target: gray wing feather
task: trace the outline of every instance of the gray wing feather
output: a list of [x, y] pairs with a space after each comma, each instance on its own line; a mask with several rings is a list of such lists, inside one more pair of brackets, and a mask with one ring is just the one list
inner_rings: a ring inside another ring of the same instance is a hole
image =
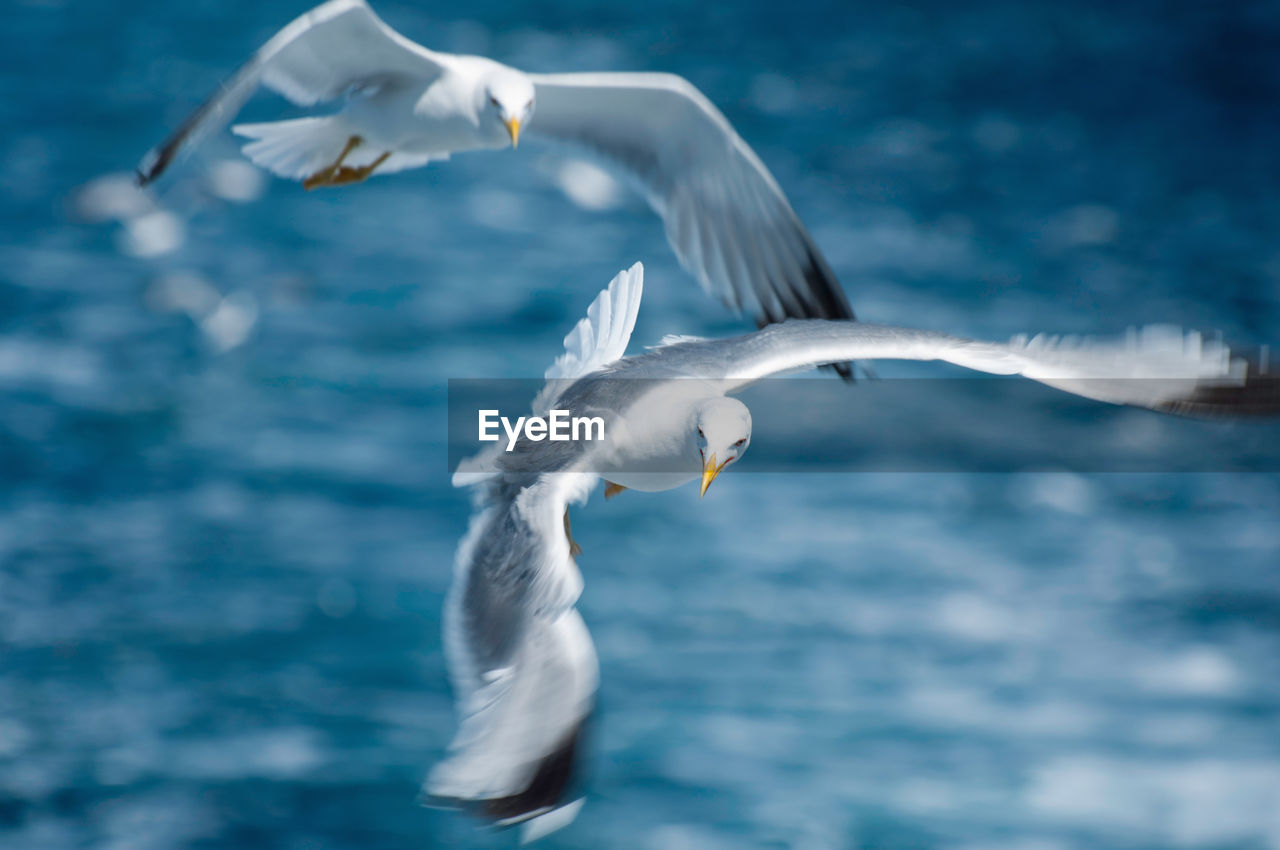
[[732, 392], [763, 378], [843, 360], [939, 360], [989, 374], [1020, 375], [1074, 394], [1106, 402], [1146, 407], [1182, 414], [1266, 414], [1280, 411], [1280, 382], [1259, 363], [1235, 354], [1222, 341], [1167, 326], [1151, 326], [1133, 331], [1119, 339], [1041, 335], [1015, 338], [1008, 343], [983, 342], [930, 331], [862, 323], [811, 320], [793, 320], [736, 338], [682, 342], [626, 359], [618, 368], [632, 377], [684, 376], [723, 381], [725, 392]]
[[[641, 191], [664, 220], [667, 237], [679, 258], [706, 289], [734, 309], [747, 311], [761, 325], [791, 317], [850, 319], [854, 316], [843, 290], [769, 171], [713, 104], [685, 79], [667, 74], [597, 73], [534, 76], [538, 104], [528, 132], [588, 151], [618, 170]], [[755, 246], [770, 245], [771, 262], [764, 262]]]
[[423, 790], [432, 803], [467, 808], [506, 824], [541, 815], [565, 805], [574, 774], [575, 752], [593, 706], [598, 677], [597, 657], [575, 604], [583, 582], [570, 554], [561, 518], [569, 502], [583, 500], [596, 481], [595, 476], [569, 474], [496, 478], [486, 487], [481, 507], [460, 547], [445, 615], [445, 648], [462, 720], [448, 758], [433, 770]]

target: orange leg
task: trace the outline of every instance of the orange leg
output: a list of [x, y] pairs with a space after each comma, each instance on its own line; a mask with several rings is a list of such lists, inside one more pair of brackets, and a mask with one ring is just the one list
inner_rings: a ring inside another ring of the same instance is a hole
[[329, 184], [335, 186], [345, 185], [365, 181], [390, 155], [391, 151], [386, 151], [368, 165], [356, 167], [341, 166]]
[[566, 538], [569, 544], [570, 552], [571, 556], [576, 558], [582, 551], [581, 547], [573, 539], [571, 534], [570, 521], [568, 509], [566, 509], [564, 516], [564, 526]]
[[303, 188], [309, 191], [320, 186], [335, 185], [334, 178], [343, 168], [342, 164], [348, 155], [363, 142], [362, 136], [352, 135], [349, 139], [338, 157], [333, 163], [310, 176], [303, 181]]

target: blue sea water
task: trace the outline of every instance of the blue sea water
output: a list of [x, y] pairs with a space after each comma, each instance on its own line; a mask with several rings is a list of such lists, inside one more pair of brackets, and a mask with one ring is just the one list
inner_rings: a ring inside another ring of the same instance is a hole
[[[413, 803], [419, 783], [455, 731], [439, 636], [440, 609], [469, 500], [447, 484], [447, 381], [538, 376], [595, 293], [618, 269], [643, 260], [648, 284], [636, 340], [743, 329], [676, 266], [655, 216], [587, 166], [526, 144], [516, 152], [478, 154], [340, 191], [307, 192], [247, 168], [224, 133], [142, 198], [125, 188], [139, 156], [302, 4], [275, 0], [251, 3], [15, 0], [0, 36], [0, 820], [4, 850], [512, 847], [516, 838]], [[931, 848], [1027, 850], [1280, 847], [1280, 480], [1275, 473], [752, 473], [745, 460], [699, 501], [693, 489], [593, 501], [574, 515], [587, 585], [580, 606], [601, 654], [602, 685], [582, 815], [543, 846], [571, 848]], [[1238, 2], [610, 4], [543, 0], [433, 4], [377, 3], [390, 24], [433, 48], [484, 53], [533, 70], [650, 69], [683, 73], [719, 104], [776, 175], [865, 318], [1000, 339], [1022, 331], [1101, 332], [1156, 321], [1217, 330], [1246, 343], [1276, 342], [1280, 325], [1280, 3]], [[919, 427], [977, 436], [1001, 410], [953, 400], [944, 388], [881, 426], [884, 441]], [[1180, 456], [1197, 445], [1176, 421], [1132, 410], [1112, 421], [1133, 446]], [[266, 94], [249, 105], [250, 119], [297, 113]], [[1035, 452], [1039, 430], [1012, 432], [1009, 447]], [[1219, 423], [1220, 433], [1258, 435], [1257, 426]], [[880, 395], [852, 387], [850, 410]], [[940, 373], [883, 366], [887, 376]]]

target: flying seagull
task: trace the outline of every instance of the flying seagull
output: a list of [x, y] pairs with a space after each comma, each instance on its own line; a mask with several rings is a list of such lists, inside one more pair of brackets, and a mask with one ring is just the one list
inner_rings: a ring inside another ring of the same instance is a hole
[[164, 142], [144, 156], [137, 173], [144, 186], [159, 177], [179, 154], [232, 120], [260, 84], [303, 106], [344, 99], [343, 109], [335, 114], [236, 126], [232, 131], [251, 140], [243, 151], [257, 165], [311, 188], [359, 183], [371, 176], [418, 167], [456, 152], [514, 147], [525, 134], [568, 146], [601, 161], [641, 191], [664, 222], [666, 234], [679, 259], [708, 292], [762, 325], [791, 317], [849, 319], [854, 316], [842, 288], [770, 172], [719, 111], [700, 91], [680, 76], [658, 73], [527, 74], [484, 57], [449, 54], [426, 49], [389, 28], [362, 0], [331, 0], [300, 16], [269, 40]]
[[432, 771], [423, 790], [429, 803], [469, 809], [503, 825], [523, 823], [527, 840], [570, 822], [583, 801], [574, 795], [574, 767], [593, 708], [598, 676], [597, 657], [575, 604], [583, 587], [568, 523], [568, 504], [583, 502], [601, 479], [616, 489], [667, 490], [697, 479], [703, 496], [717, 475], [744, 455], [752, 436], [750, 411], [730, 394], [769, 376], [851, 359], [942, 360], [981, 372], [1023, 376], [1087, 398], [1184, 414], [1237, 415], [1280, 411], [1280, 382], [1213, 340], [1165, 328], [1139, 332], [1117, 342], [1038, 336], [997, 344], [928, 331], [843, 321], [791, 320], [740, 337], [714, 340], [676, 338], [638, 355], [624, 356], [642, 297], [643, 268], [638, 264], [616, 276], [565, 340], [565, 351], [546, 373], [547, 383], [532, 405], [537, 416], [556, 410], [604, 417], [604, 440], [565, 442], [520, 440], [510, 452], [495, 448], [459, 468], [453, 483], [476, 486], [476, 511], [456, 554], [453, 584], [446, 603], [444, 643], [462, 722], [447, 758]]

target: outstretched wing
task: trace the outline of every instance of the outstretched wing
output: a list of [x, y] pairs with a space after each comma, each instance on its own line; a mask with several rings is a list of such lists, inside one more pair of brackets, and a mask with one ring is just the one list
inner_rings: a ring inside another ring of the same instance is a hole
[[643, 290], [643, 265], [637, 261], [631, 268], [619, 273], [589, 306], [587, 314], [563, 340], [565, 350], [544, 373], [547, 383], [534, 401], [533, 409], [536, 414], [542, 414], [552, 407], [563, 390], [575, 380], [606, 366], [624, 356], [637, 318]]
[[[624, 357], [636, 321], [643, 291], [643, 265], [637, 261], [632, 267], [617, 274], [592, 302], [586, 314], [564, 339], [564, 351], [544, 373], [546, 383], [531, 404], [534, 415], [545, 415], [565, 390], [577, 380]], [[499, 443], [475, 456], [462, 461], [453, 477], [453, 486], [468, 486], [487, 480], [497, 469], [502, 450]]]
[[536, 112], [527, 132], [584, 149], [622, 172], [645, 196], [664, 221], [667, 237], [684, 266], [695, 275], [704, 288], [734, 309], [747, 312], [761, 325], [792, 317], [842, 319], [855, 317], [842, 288], [769, 171], [714, 105], [689, 82], [675, 75], [650, 73], [535, 74]]
[[143, 186], [159, 177], [180, 152], [190, 149], [205, 136], [224, 127], [238, 112], [261, 83], [300, 105], [311, 105], [320, 101], [334, 99], [362, 86], [394, 79], [432, 80], [442, 71], [442, 57], [400, 35], [379, 19], [363, 0], [330, 0], [295, 19], [267, 42], [161, 144], [146, 154], [138, 167], [138, 180]]
[[569, 503], [584, 500], [597, 479], [592, 475], [568, 473], [544, 475], [521, 482], [495, 481], [458, 550], [453, 584], [445, 610], [445, 649], [462, 723], [446, 759], [433, 770], [423, 790], [432, 804], [468, 809], [504, 825], [529, 821], [528, 830], [543, 831], [569, 822], [579, 802], [570, 800], [578, 751], [593, 707], [598, 678], [597, 658], [586, 628], [574, 605], [582, 589], [582, 578], [570, 553], [563, 517]]
[[725, 379], [729, 392], [766, 377], [846, 359], [940, 360], [990, 374], [1020, 375], [1077, 395], [1111, 403], [1134, 405], [1183, 414], [1243, 414], [1280, 412], [1280, 380], [1266, 369], [1265, 360], [1253, 363], [1233, 353], [1222, 341], [1167, 326], [1149, 326], [1114, 341], [1089, 337], [1019, 336], [1005, 344], [977, 341], [930, 331], [858, 323], [815, 321], [791, 321], [734, 339], [675, 344], [656, 353], [697, 377]]

